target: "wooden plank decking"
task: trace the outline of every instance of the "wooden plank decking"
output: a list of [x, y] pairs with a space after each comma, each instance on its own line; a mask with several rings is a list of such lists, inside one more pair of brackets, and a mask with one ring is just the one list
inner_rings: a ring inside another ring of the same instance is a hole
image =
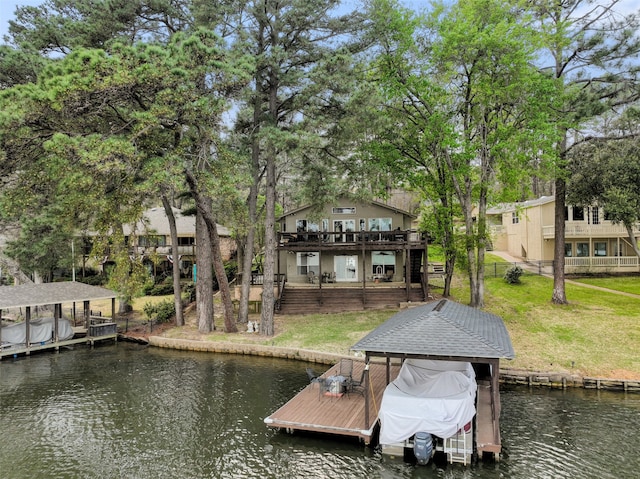
[[[357, 437], [367, 445], [371, 442], [378, 415], [378, 411], [387, 382], [385, 363], [371, 362], [369, 371], [371, 383], [369, 409], [369, 423], [365, 425], [365, 400], [362, 395], [354, 393], [340, 397], [328, 397], [319, 395], [319, 386], [314, 383], [308, 385], [287, 403], [264, 420], [269, 427], [280, 428], [291, 432], [300, 431], [316, 432], [348, 437]], [[479, 381], [478, 388], [476, 424], [476, 450], [481, 456], [485, 453], [493, 454], [497, 459], [501, 451], [499, 421], [492, 413], [492, 396], [488, 381]], [[353, 377], [359, 378], [364, 367], [364, 362], [354, 361]], [[394, 380], [399, 371], [399, 365], [391, 365], [390, 381]], [[321, 375], [326, 377], [338, 374], [338, 364]]]
[[[318, 432], [350, 437], [357, 437], [366, 444], [370, 443], [377, 420], [379, 407], [387, 381], [385, 364], [371, 363], [369, 372], [370, 384], [370, 394], [368, 427], [365, 420], [365, 399], [363, 395], [357, 393], [353, 393], [339, 397], [323, 396], [319, 395], [319, 386], [315, 383], [309, 384], [293, 398], [279, 409], [264, 420], [269, 427], [284, 429], [291, 432], [298, 431]], [[359, 378], [365, 365], [361, 361], [354, 361], [353, 378]], [[338, 374], [338, 365], [335, 365], [321, 376], [326, 377]], [[391, 381], [397, 376], [400, 367], [394, 365], [391, 369]]]
[[92, 337], [83, 336], [56, 342], [49, 342], [42, 344], [30, 344], [29, 346], [9, 347], [0, 348], [0, 360], [4, 357], [12, 357], [23, 354], [28, 355], [33, 352], [52, 349], [57, 351], [62, 347], [71, 346], [77, 344], [88, 344], [93, 346], [96, 341], [111, 340], [117, 341], [118, 333]]
[[494, 418], [492, 404], [491, 405], [492, 398], [490, 384], [487, 382], [478, 381], [477, 400], [476, 429], [476, 446], [478, 454], [491, 453], [497, 458], [501, 452], [501, 445], [498, 418]]

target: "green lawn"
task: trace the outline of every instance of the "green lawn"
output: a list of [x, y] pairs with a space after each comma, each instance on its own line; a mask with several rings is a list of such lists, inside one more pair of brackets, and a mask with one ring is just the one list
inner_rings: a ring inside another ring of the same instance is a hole
[[[499, 279], [487, 279], [485, 309], [502, 317], [510, 333], [517, 357], [513, 362], [504, 364], [514, 367], [535, 370], [568, 371], [585, 375], [617, 378], [640, 377], [640, 299], [595, 290], [567, 283], [566, 290], [569, 305], [553, 305], [550, 300], [553, 286], [553, 279], [527, 274], [519, 285], [510, 285]], [[606, 282], [600, 285], [606, 288]]]
[[[502, 278], [487, 277], [485, 285], [485, 309], [503, 318], [511, 337], [516, 354], [516, 360], [503, 362], [504, 367], [541, 371], [570, 372], [580, 375], [640, 380], [640, 299], [599, 291], [567, 282], [566, 287], [568, 305], [555, 305], [551, 303], [553, 279], [527, 273], [521, 277], [521, 284], [509, 285]], [[350, 354], [349, 348], [366, 334], [389, 318], [395, 311], [386, 310], [298, 316], [276, 316], [276, 335], [270, 339], [244, 332], [230, 335], [220, 332], [223, 326], [220, 319], [215, 319], [219, 331], [204, 337], [199, 335], [194, 325], [169, 331], [167, 335], [174, 337], [187, 337], [217, 341], [254, 342], [260, 344], [308, 349], [344, 354]], [[639, 277], [631, 278], [589, 278], [589, 284], [630, 292], [638, 292]], [[457, 275], [452, 284], [452, 299], [467, 305], [469, 298], [467, 281], [463, 275]]]
[[623, 277], [582, 277], [574, 279], [570, 278], [571, 280], [591, 285], [604, 287], [615, 290], [640, 295], [640, 276], [627, 276]]

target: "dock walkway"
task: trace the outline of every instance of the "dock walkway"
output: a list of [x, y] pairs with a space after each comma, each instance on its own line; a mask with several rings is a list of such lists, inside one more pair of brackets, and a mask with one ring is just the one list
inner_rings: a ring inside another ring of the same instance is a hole
[[[368, 425], [365, 419], [365, 397], [357, 393], [346, 394], [340, 397], [326, 396], [319, 395], [319, 384], [311, 383], [275, 412], [265, 419], [265, 423], [270, 427], [283, 429], [289, 432], [302, 431], [328, 433], [348, 437], [357, 437], [367, 445], [371, 442], [378, 415], [378, 411], [387, 382], [385, 364], [371, 362], [369, 371], [370, 389], [369, 416]], [[360, 378], [364, 366], [364, 361], [354, 361], [353, 378]], [[323, 378], [338, 374], [339, 365], [335, 365], [324, 373]], [[399, 366], [392, 366], [390, 381], [398, 375]]]

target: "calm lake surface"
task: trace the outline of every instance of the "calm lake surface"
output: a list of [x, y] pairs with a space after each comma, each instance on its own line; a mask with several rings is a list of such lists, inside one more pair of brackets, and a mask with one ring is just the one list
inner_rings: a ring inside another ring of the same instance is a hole
[[640, 395], [579, 390], [566, 392], [512, 387], [502, 389], [502, 431], [504, 455], [500, 463], [482, 463], [472, 466], [433, 464], [419, 466], [383, 456], [357, 442], [283, 433], [267, 428], [262, 420], [306, 385], [305, 363], [254, 357], [179, 352], [123, 343], [39, 355], [0, 362], [0, 479], [69, 478], [279, 478], [627, 478], [640, 476]]

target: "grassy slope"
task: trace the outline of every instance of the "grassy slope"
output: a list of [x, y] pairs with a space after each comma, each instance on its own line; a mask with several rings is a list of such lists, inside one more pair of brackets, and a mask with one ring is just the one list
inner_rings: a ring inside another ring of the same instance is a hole
[[[530, 370], [570, 372], [581, 375], [640, 380], [640, 299], [594, 290], [567, 282], [566, 289], [569, 305], [553, 305], [550, 301], [553, 284], [552, 279], [535, 275], [525, 274], [520, 285], [509, 285], [500, 278], [486, 278], [485, 309], [503, 318], [510, 334], [517, 356], [514, 361], [505, 362], [503, 366]], [[276, 316], [276, 335], [270, 339], [243, 332], [231, 335], [222, 332], [222, 320], [216, 317], [217, 331], [208, 335], [199, 335], [193, 322], [184, 328], [175, 328], [165, 334], [169, 336], [221, 341], [245, 342], [349, 354], [349, 348], [368, 332], [387, 320], [395, 311], [386, 310], [362, 312], [297, 316]], [[630, 292], [638, 292], [639, 277], [623, 279], [596, 279], [598, 285]], [[454, 299], [464, 304], [468, 303], [468, 289], [463, 278], [454, 279], [452, 291]], [[151, 298], [140, 298], [134, 305], [135, 311], [142, 311], [142, 306]]]

